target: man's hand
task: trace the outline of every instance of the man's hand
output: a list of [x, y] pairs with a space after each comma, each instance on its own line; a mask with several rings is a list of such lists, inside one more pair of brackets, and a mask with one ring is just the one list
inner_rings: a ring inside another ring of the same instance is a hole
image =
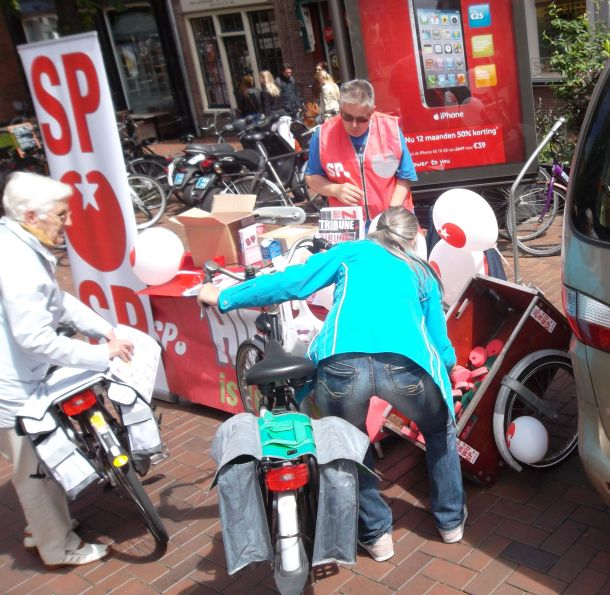
[[339, 191], [334, 196], [341, 202], [348, 205], [360, 205], [364, 198], [364, 194], [362, 190], [353, 184], [350, 183], [336, 184]]
[[202, 306], [209, 305], [214, 306], [218, 305], [218, 298], [220, 291], [216, 286], [211, 283], [207, 283], [202, 285], [199, 291], [197, 298], [198, 303]]

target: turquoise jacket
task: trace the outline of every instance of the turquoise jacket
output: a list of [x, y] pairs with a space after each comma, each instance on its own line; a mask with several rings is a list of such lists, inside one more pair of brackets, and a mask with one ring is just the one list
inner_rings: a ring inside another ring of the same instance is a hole
[[236, 308], [265, 305], [295, 299], [303, 299], [325, 286], [335, 284], [333, 305], [325, 320], [323, 327], [310, 346], [309, 357], [316, 362], [340, 353], [379, 353], [390, 352], [404, 355], [414, 361], [430, 374], [441, 389], [450, 411], [454, 410], [448, 371], [456, 362], [455, 351], [448, 338], [439, 285], [433, 276], [419, 267], [414, 270], [404, 261], [393, 255], [373, 240], [340, 243], [328, 251], [311, 256], [306, 263], [287, 267], [285, 271], [261, 276], [221, 291], [219, 298], [219, 308], [224, 312]]

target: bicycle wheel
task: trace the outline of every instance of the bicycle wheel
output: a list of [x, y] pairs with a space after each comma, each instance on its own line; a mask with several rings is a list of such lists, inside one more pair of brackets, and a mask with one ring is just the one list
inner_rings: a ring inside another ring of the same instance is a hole
[[136, 227], [143, 230], [159, 221], [165, 212], [167, 199], [164, 191], [160, 184], [154, 179], [150, 177], [141, 175], [129, 175], [128, 180], [132, 202], [136, 220]]
[[128, 166], [132, 174], [148, 176], [156, 180], [161, 186], [167, 195], [169, 184], [167, 176], [167, 164], [163, 158], [141, 157], [129, 161]]
[[108, 463], [107, 470], [135, 504], [149, 531], [157, 543], [164, 551], [169, 540], [168, 534], [159, 515], [135, 473], [130, 463], [124, 467], [114, 467]]
[[549, 439], [548, 451], [540, 462], [523, 466], [535, 468], [548, 468], [556, 466], [574, 452], [578, 443], [578, 414], [575, 379], [570, 357], [565, 351], [543, 350], [531, 354], [522, 360], [510, 371], [499, 392], [498, 399], [506, 399], [504, 410], [504, 437], [511, 422], [519, 416], [533, 416], [545, 426]]
[[256, 199], [255, 208], [270, 206], [291, 206], [292, 204], [283, 191], [274, 183], [266, 178], [257, 178], [253, 173], [239, 178], [228, 183], [226, 192], [238, 194], [256, 194]]
[[245, 412], [253, 413], [258, 417], [260, 410], [260, 405], [262, 396], [257, 386], [253, 385], [247, 385], [245, 379], [246, 372], [263, 358], [263, 351], [251, 341], [245, 341], [239, 347], [236, 356], [236, 362], [235, 366], [238, 386], [240, 396]]
[[[515, 201], [516, 233], [513, 233], [512, 223], [506, 227], [512, 237], [516, 237], [517, 243], [520, 249], [529, 254], [536, 256], [551, 256], [559, 253], [561, 249], [561, 244], [563, 221], [563, 205], [565, 201], [565, 196], [562, 191], [554, 187], [550, 204], [546, 207], [547, 197], [547, 186], [542, 184], [536, 184], [527, 187], [517, 195]], [[507, 210], [507, 222], [511, 220]], [[543, 214], [545, 208], [549, 209]]]

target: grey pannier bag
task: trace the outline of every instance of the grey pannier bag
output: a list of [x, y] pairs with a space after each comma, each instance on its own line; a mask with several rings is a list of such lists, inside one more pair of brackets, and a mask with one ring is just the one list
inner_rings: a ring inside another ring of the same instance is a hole
[[158, 424], [151, 406], [149, 402], [132, 388], [126, 385], [112, 382], [108, 389], [108, 398], [117, 405], [124, 425], [127, 430], [131, 455], [135, 462], [148, 458], [152, 455], [162, 452], [163, 447]]
[[21, 426], [32, 443], [40, 462], [48, 477], [51, 477], [60, 484], [69, 498], [73, 500], [88, 486], [101, 478], [98, 473], [78, 447], [68, 436], [63, 428], [57, 426], [55, 420], [48, 412], [41, 420], [37, 420], [29, 418], [21, 418]]

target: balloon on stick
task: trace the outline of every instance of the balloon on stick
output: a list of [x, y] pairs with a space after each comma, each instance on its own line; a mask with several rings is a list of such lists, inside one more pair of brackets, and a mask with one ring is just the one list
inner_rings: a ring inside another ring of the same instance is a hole
[[542, 423], [536, 418], [529, 416], [522, 416], [513, 420], [509, 426], [506, 433], [507, 446], [511, 454], [519, 461], [526, 464], [534, 464], [540, 461], [545, 455], [548, 449], [548, 432]]
[[472, 252], [454, 247], [441, 240], [433, 247], [428, 260], [430, 264], [440, 276], [444, 294], [443, 299], [446, 304], [450, 306], [456, 302], [463, 290], [472, 278], [477, 274], [485, 272], [485, 257], [483, 252], [477, 251]]
[[495, 246], [498, 236], [498, 224], [493, 210], [484, 198], [470, 190], [456, 187], [441, 194], [436, 201], [433, 208], [433, 221], [435, 229], [444, 240], [453, 247], [471, 251], [476, 250], [484, 251]]
[[184, 254], [184, 248], [181, 240], [176, 234], [165, 228], [153, 228], [142, 231], [136, 239], [130, 253], [130, 263], [135, 274], [142, 282], [151, 285], [160, 285], [170, 280], [176, 275], [180, 268]]

